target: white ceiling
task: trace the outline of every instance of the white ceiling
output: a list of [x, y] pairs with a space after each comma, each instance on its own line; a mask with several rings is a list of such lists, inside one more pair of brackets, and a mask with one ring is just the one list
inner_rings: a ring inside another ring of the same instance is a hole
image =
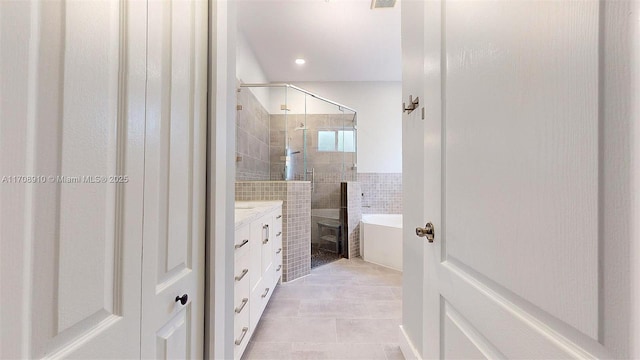
[[[391, 9], [370, 9], [371, 0], [238, 0], [238, 26], [252, 48], [270, 82], [334, 81], [401, 81], [400, 1]], [[306, 64], [299, 66], [294, 63], [295, 58], [305, 58]]]

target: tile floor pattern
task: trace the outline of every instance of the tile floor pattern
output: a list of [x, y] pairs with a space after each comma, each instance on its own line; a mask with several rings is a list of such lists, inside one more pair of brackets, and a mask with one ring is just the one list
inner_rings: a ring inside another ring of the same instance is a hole
[[243, 360], [260, 359], [329, 359], [333, 360], [352, 359], [389, 360], [404, 359], [398, 345], [398, 327], [401, 323], [402, 310], [402, 281], [400, 272], [365, 262], [360, 257], [351, 260], [343, 259], [313, 269], [310, 275], [277, 287], [243, 356]]

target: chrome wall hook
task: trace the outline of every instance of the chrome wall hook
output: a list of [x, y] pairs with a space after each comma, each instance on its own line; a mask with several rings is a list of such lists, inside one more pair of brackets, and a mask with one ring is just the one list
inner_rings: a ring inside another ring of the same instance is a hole
[[419, 97], [417, 97], [414, 99], [413, 100], [412, 95], [410, 95], [409, 98], [409, 105], [407, 108], [406, 103], [403, 102], [403, 113], [405, 112], [409, 112], [407, 113], [410, 114], [416, 109], [419, 107]]

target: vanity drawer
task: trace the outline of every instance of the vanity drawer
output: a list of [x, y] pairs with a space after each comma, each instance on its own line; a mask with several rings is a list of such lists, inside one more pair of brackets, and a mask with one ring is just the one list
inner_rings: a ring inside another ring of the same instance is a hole
[[249, 291], [248, 293], [247, 291], [246, 296], [241, 296], [234, 299], [234, 319], [240, 318], [244, 316], [246, 315], [244, 314], [250, 313], [250, 301], [251, 301]]
[[234, 299], [237, 304], [242, 298], [249, 298], [251, 288], [250, 287], [250, 283], [251, 271], [255, 271], [257, 269], [252, 269], [250, 265], [250, 253], [246, 253], [241, 256], [235, 259], [234, 272]]
[[249, 253], [250, 243], [250, 239], [251, 231], [250, 226], [246, 225], [239, 228], [235, 231], [234, 249], [235, 259], [245, 254]]
[[250, 301], [252, 306], [250, 315], [251, 319], [250, 323], [252, 327], [255, 327], [260, 319], [265, 308], [269, 300], [274, 289], [273, 276], [273, 271], [271, 271], [265, 274], [264, 274], [262, 279], [252, 291]]
[[283, 253], [283, 245], [282, 235], [275, 237], [273, 245], [274, 256], [278, 256], [282, 257]]
[[274, 229], [276, 232], [281, 232], [282, 230], [282, 224], [283, 216], [279, 211], [273, 213], [273, 223]]
[[251, 334], [250, 319], [249, 314], [248, 303], [242, 312], [234, 317], [234, 359], [240, 359], [240, 358], [250, 339]]
[[282, 253], [276, 255], [274, 262], [274, 270], [275, 272], [273, 282], [274, 285], [278, 283], [282, 276], [283, 270], [282, 257]]

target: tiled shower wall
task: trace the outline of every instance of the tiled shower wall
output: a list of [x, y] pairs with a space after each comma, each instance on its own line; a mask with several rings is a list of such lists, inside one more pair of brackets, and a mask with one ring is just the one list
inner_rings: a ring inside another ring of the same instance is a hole
[[239, 88], [237, 95], [237, 104], [243, 108], [237, 111], [236, 126], [236, 136], [237, 140], [236, 157], [236, 180], [240, 181], [245, 180], [270, 180], [269, 135], [270, 115], [253, 94], [249, 88]]
[[[307, 170], [314, 169], [315, 175], [311, 201], [313, 209], [338, 209], [340, 205], [340, 182], [345, 181], [353, 181], [356, 177], [356, 171], [354, 167], [356, 160], [356, 153], [342, 152], [330, 152], [318, 151], [318, 130], [348, 130], [354, 127], [354, 114], [286, 114], [288, 115], [276, 114], [270, 116], [270, 148], [271, 180], [284, 180], [284, 157], [287, 142], [292, 152], [301, 151], [290, 158], [291, 174], [294, 180], [305, 180], [304, 167], [304, 147], [306, 135], [307, 161]], [[307, 130], [295, 130], [306, 125]], [[309, 174], [306, 179], [311, 179]]]
[[[317, 174], [342, 174], [344, 161], [345, 180], [354, 180], [356, 170], [352, 167], [355, 162], [355, 153], [331, 152], [319, 152], [317, 142], [318, 130], [348, 130], [354, 127], [354, 114], [271, 114], [270, 119], [270, 145], [272, 172], [272, 180], [284, 180], [283, 176], [285, 148], [287, 141], [292, 152], [301, 151], [291, 156], [292, 175], [294, 180], [300, 180], [304, 178], [304, 158], [303, 154], [305, 137], [306, 133], [307, 155], [307, 169], [315, 168]], [[306, 130], [295, 130], [306, 124]]]
[[302, 181], [237, 181], [235, 188], [235, 200], [283, 200], [283, 220], [282, 224], [283, 240], [283, 283], [310, 274], [310, 269], [311, 237], [310, 239], [311, 217], [310, 183]]
[[402, 214], [402, 173], [359, 173], [357, 181], [360, 183], [362, 196], [362, 214]]

